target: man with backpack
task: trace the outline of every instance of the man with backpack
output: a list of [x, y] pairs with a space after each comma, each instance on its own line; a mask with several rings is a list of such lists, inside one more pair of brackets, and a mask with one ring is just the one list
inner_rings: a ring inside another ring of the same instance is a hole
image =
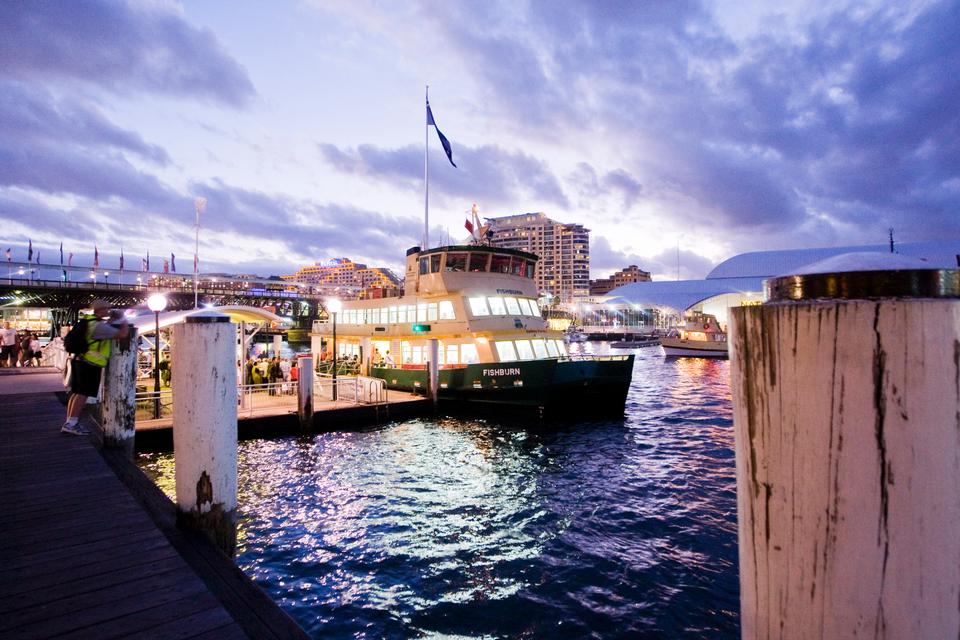
[[[85, 405], [88, 397], [98, 395], [103, 370], [109, 358], [113, 340], [128, 336], [129, 328], [125, 319], [121, 316], [114, 318], [110, 311], [110, 304], [103, 300], [97, 300], [92, 303], [93, 313], [82, 317], [64, 338], [64, 346], [71, 359], [70, 393], [67, 404], [67, 418], [60, 432], [75, 435], [86, 435], [90, 432], [78, 422], [80, 413]], [[102, 321], [109, 316], [112, 322]]]

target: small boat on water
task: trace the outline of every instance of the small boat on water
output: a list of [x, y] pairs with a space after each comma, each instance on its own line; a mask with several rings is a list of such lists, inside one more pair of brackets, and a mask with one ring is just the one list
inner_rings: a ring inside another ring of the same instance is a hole
[[609, 344], [611, 348], [618, 348], [627, 349], [651, 347], [660, 345], [660, 337], [652, 337], [630, 340], [623, 340], [613, 341]]
[[569, 355], [561, 332], [550, 330], [537, 303], [538, 291], [534, 277], [537, 255], [516, 250], [478, 245], [461, 245], [424, 249], [413, 247], [407, 253], [404, 293], [402, 297], [344, 301], [337, 318], [336, 333], [330, 320], [315, 321], [312, 334], [314, 354], [320, 355], [336, 334], [337, 358], [350, 358], [364, 375], [384, 380], [387, 388], [424, 393], [429, 391], [431, 369], [436, 368], [438, 401], [454, 408], [467, 406], [493, 408], [528, 409], [563, 416], [573, 413], [622, 415], [632, 375], [634, 355]]
[[564, 332], [564, 341], [568, 344], [579, 343], [586, 342], [588, 338], [587, 334], [572, 326]]
[[660, 342], [664, 355], [670, 357], [707, 357], [724, 358], [728, 357], [728, 348], [727, 335], [720, 326], [715, 317], [711, 315], [702, 315], [696, 318], [688, 320], [682, 328], [678, 330], [679, 335], [661, 338]]

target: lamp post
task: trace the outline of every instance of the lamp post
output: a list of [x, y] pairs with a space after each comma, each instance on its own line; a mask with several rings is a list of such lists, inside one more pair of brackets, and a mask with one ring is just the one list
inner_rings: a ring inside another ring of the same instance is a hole
[[205, 198], [199, 197], [195, 199], [195, 243], [194, 266], [193, 282], [194, 294], [194, 308], [198, 309], [198, 257], [199, 241], [200, 215], [204, 210], [207, 202]]
[[105, 271], [104, 274], [105, 281], [105, 285], [108, 289], [109, 285], [109, 277], [110, 273], [109, 271]]
[[154, 358], [154, 390], [155, 394], [154, 409], [154, 419], [159, 419], [160, 415], [160, 372], [159, 368], [160, 356], [160, 340], [159, 313], [165, 309], [167, 305], [167, 300], [165, 296], [159, 292], [148, 297], [147, 302], [148, 308], [155, 313], [155, 335]]
[[335, 403], [338, 399], [337, 378], [337, 355], [336, 330], [337, 314], [342, 310], [342, 302], [337, 298], [331, 298], [326, 301], [326, 309], [332, 316], [333, 325], [332, 340], [332, 385], [332, 398]]

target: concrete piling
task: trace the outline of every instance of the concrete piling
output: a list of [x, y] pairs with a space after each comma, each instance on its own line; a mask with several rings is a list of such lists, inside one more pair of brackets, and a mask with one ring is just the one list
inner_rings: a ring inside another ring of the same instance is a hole
[[434, 338], [428, 339], [428, 385], [429, 393], [435, 408], [438, 402], [439, 384], [439, 340]]
[[174, 328], [173, 355], [173, 385], [174, 393], [173, 430], [176, 467], [175, 471], [178, 524], [185, 528], [203, 530], [227, 555], [233, 555], [236, 547], [237, 469], [237, 417], [235, 355], [236, 327], [227, 316], [214, 312], [204, 312], [187, 318]]
[[731, 365], [736, 445], [742, 628], [743, 638], [955, 638], [960, 636], [960, 411], [960, 299], [960, 278], [956, 270], [919, 272], [820, 273], [771, 280], [767, 288], [773, 293], [765, 305], [731, 309]]
[[135, 401], [137, 373], [137, 340], [136, 329], [131, 326], [128, 338], [114, 343], [104, 375], [101, 414], [105, 447], [123, 449], [132, 456], [134, 449], [135, 423]]

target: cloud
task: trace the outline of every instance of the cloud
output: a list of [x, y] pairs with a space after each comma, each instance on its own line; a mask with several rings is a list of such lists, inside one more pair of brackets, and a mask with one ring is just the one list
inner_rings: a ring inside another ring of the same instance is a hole
[[[547, 208], [547, 205], [568, 206], [569, 202], [557, 178], [545, 163], [526, 153], [506, 150], [494, 145], [486, 145], [478, 147], [458, 146], [455, 150], [458, 168], [450, 167], [442, 152], [436, 151], [434, 163], [439, 163], [431, 182], [431, 193], [464, 202], [481, 201], [488, 210], [497, 206], [506, 206], [519, 201], [530, 203], [528, 208]], [[423, 149], [412, 145], [397, 149], [385, 149], [371, 145], [343, 149], [331, 144], [319, 144], [321, 158], [340, 172], [388, 182], [405, 190], [423, 190]]]
[[714, 261], [682, 247], [679, 252], [674, 247], [649, 256], [644, 256], [614, 249], [604, 236], [596, 236], [591, 239], [591, 279], [606, 277], [630, 265], [636, 265], [642, 269], [649, 272], [654, 280], [672, 280], [677, 278], [679, 260], [679, 273], [681, 279], [702, 279], [715, 265]]
[[156, 3], [112, 2], [101, 0], [75, 0], [65, 3], [52, 0], [39, 0], [28, 2], [0, 2], [0, 68], [4, 76], [32, 82], [42, 79], [54, 81], [71, 80], [93, 84], [110, 92], [125, 93], [134, 89], [163, 94], [205, 99], [234, 106], [245, 105], [254, 96], [255, 90], [244, 69], [225, 53], [212, 32], [192, 27], [177, 13]]

